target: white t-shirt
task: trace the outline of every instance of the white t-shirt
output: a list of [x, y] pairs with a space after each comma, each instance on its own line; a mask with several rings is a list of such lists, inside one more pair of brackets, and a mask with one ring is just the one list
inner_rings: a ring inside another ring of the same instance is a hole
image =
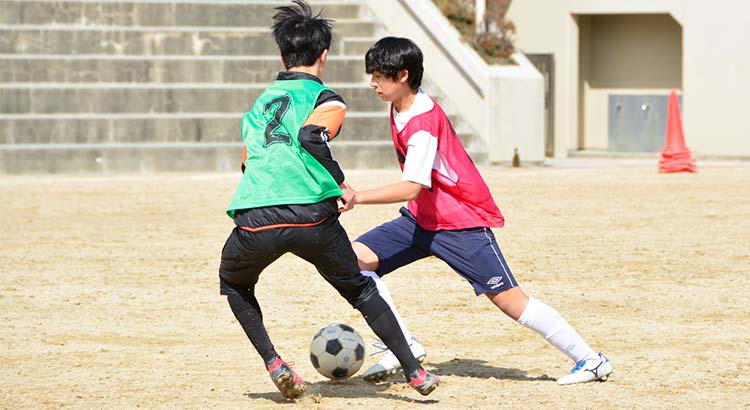
[[[437, 154], [437, 147], [438, 141], [437, 137], [426, 131], [417, 131], [409, 137], [407, 144], [408, 148], [401, 180], [418, 183], [428, 188], [432, 186], [432, 170], [435, 165]], [[403, 130], [409, 120], [416, 116], [432, 110], [434, 103], [432, 99], [420, 88], [410, 108], [403, 112], [397, 112], [393, 107], [393, 116], [396, 128], [399, 131]]]
[[[418, 183], [428, 188], [432, 188], [432, 169], [452, 180], [456, 180], [457, 176], [448, 164], [438, 152], [438, 138], [427, 131], [422, 130], [416, 132], [409, 137], [407, 151], [401, 180]], [[420, 88], [411, 106], [408, 110], [399, 113], [393, 109], [394, 122], [398, 131], [402, 131], [410, 119], [433, 109], [435, 102]]]

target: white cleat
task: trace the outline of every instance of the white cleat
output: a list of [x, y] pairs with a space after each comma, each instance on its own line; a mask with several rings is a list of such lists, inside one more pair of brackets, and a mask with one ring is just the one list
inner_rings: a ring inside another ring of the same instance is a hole
[[556, 384], [565, 385], [589, 382], [594, 381], [606, 381], [608, 377], [613, 371], [612, 363], [600, 352], [597, 357], [594, 358], [584, 359], [578, 362], [568, 374], [558, 379]]
[[[398, 373], [401, 369], [401, 365], [395, 355], [380, 342], [372, 345], [383, 350], [374, 354], [383, 353], [383, 357], [379, 361], [364, 372], [363, 376], [364, 380], [374, 383], [383, 381], [389, 377]], [[426, 356], [426, 351], [423, 345], [416, 340], [413, 336], [409, 342], [410, 350], [420, 364]]]

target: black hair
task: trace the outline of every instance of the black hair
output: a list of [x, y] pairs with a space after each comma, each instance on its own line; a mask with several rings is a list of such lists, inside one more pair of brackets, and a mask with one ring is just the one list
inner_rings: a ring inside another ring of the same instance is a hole
[[420, 87], [423, 74], [423, 54], [419, 47], [412, 41], [406, 38], [392, 37], [384, 37], [375, 43], [367, 52], [365, 57], [366, 71], [369, 75], [376, 71], [381, 73], [390, 78], [397, 79], [398, 72], [402, 70], [408, 70], [408, 82], [411, 89], [416, 90]]
[[313, 65], [322, 52], [330, 48], [332, 24], [332, 20], [321, 18], [321, 12], [313, 17], [311, 7], [303, 0], [293, 0], [293, 5], [277, 7], [278, 12], [273, 16], [272, 35], [278, 46], [286, 68]]

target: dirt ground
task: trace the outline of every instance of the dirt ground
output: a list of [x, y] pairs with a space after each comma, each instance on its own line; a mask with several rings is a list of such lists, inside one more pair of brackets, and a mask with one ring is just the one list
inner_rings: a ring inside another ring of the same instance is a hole
[[[306, 409], [391, 408], [432, 409], [553, 408], [750, 408], [750, 166], [700, 166], [698, 174], [659, 175], [655, 168], [482, 168], [484, 174], [508, 223], [495, 233], [515, 275], [526, 292], [557, 308], [594, 348], [606, 353], [614, 364], [614, 375], [605, 383], [560, 387], [553, 382], [574, 364], [535, 333], [509, 320], [438, 259], [429, 259], [398, 270], [386, 278], [404, 318], [429, 351], [425, 365], [444, 381], [431, 396], [421, 397], [398, 378], [380, 385], [368, 384], [360, 376], [334, 383], [317, 374], [308, 360], [308, 345], [316, 330], [331, 322], [349, 323], [369, 342], [374, 337], [363, 319], [320, 278], [312, 267], [287, 255], [262, 274], [258, 292], [271, 337], [280, 353], [309, 381], [308, 393], [294, 404], [282, 400], [218, 290], [217, 269], [221, 247], [233, 224], [223, 213], [239, 177], [235, 174], [92, 177], [0, 177], [0, 408], [302, 408]], [[351, 237], [397, 216], [398, 205], [359, 207], [341, 218]], [[389, 171], [350, 171], [349, 180], [358, 189], [398, 180], [399, 173]], [[377, 356], [366, 357], [365, 367], [377, 362]]]

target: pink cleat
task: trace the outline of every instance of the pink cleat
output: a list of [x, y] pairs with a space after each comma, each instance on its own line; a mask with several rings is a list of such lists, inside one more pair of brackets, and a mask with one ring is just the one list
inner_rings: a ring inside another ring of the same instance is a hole
[[294, 400], [301, 396], [306, 390], [306, 382], [292, 370], [291, 366], [277, 356], [272, 364], [268, 365], [267, 368], [273, 382], [279, 390], [282, 396], [288, 399]]
[[409, 385], [421, 394], [425, 396], [429, 394], [438, 386], [440, 382], [440, 378], [430, 373], [423, 369], [419, 369], [418, 371], [409, 375]]

